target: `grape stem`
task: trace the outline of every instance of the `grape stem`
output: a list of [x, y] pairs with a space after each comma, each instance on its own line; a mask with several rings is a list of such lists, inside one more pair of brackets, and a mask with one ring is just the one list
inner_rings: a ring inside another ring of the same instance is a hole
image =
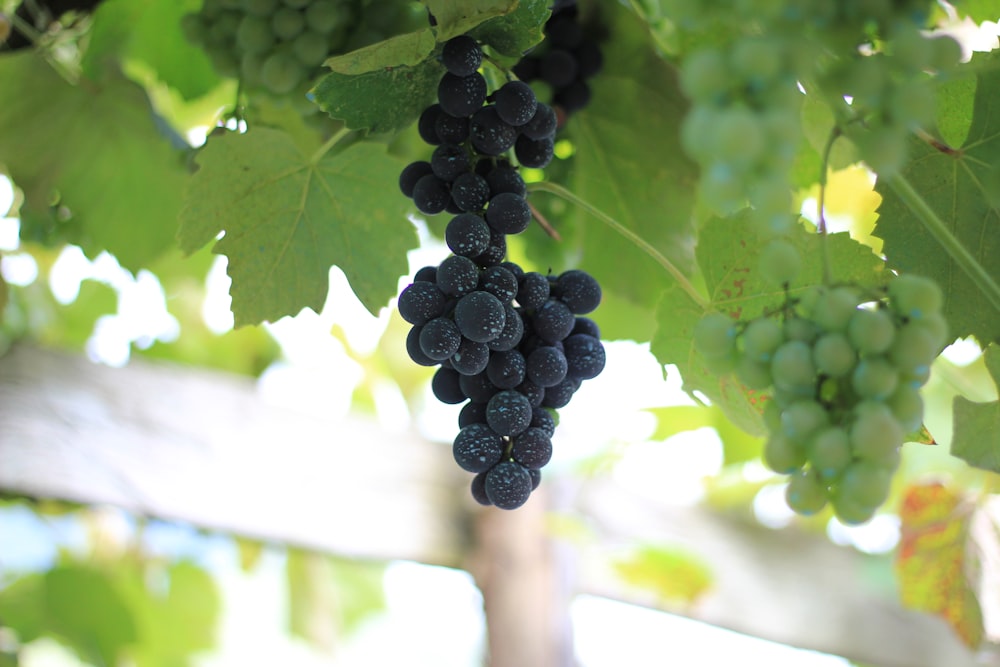
[[558, 232], [547, 220], [536, 207], [529, 202], [528, 205], [533, 217], [547, 234], [555, 241], [562, 241], [561, 235]]
[[562, 198], [569, 202], [578, 206], [603, 222], [635, 245], [667, 271], [677, 282], [680, 286], [701, 308], [708, 310], [710, 303], [694, 286], [689, 280], [669, 259], [664, 256], [654, 247], [631, 230], [604, 212], [560, 185], [545, 181], [529, 184], [528, 191], [544, 191]]
[[1000, 310], [1000, 288], [992, 277], [952, 233], [952, 232], [903, 175], [884, 177], [887, 184], [900, 197], [952, 259], [981, 290], [994, 308]]
[[831, 131], [824, 148], [819, 178], [818, 213], [818, 233], [820, 237], [822, 272], [824, 284], [828, 285], [832, 284], [832, 273], [827, 240], [828, 235], [825, 214], [825, 204], [828, 179], [829, 165], [832, 148], [836, 140], [842, 133], [839, 126], [835, 125]]
[[328, 152], [348, 135], [353, 131], [345, 126], [332, 135], [312, 156], [309, 163], [316, 166]]

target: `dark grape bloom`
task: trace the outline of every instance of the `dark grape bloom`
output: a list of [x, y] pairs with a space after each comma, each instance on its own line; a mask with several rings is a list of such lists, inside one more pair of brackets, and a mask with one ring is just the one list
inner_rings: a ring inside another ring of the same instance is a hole
[[485, 424], [475, 423], [461, 429], [453, 442], [453, 455], [460, 467], [469, 472], [483, 472], [491, 468], [500, 461], [503, 450], [502, 437]]

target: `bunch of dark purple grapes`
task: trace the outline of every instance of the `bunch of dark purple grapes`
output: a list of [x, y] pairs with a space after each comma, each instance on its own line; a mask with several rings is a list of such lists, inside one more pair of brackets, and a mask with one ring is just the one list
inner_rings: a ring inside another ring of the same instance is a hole
[[578, 111], [586, 106], [591, 98], [591, 90], [587, 81], [601, 70], [603, 63], [603, 56], [597, 40], [579, 21], [578, 8], [575, 1], [557, 2], [544, 29], [545, 39], [540, 53], [525, 56], [513, 69], [520, 80], [527, 82], [538, 80], [545, 81], [552, 89], [552, 104], [566, 114]]
[[437, 267], [423, 267], [397, 299], [400, 315], [413, 326], [405, 342], [411, 360], [425, 366], [440, 365], [431, 382], [434, 395], [445, 404], [464, 403], [452, 452], [460, 467], [475, 474], [471, 493], [478, 502], [508, 510], [521, 506], [540, 482], [540, 469], [550, 460], [555, 422], [552, 410], [566, 406], [583, 381], [597, 376], [605, 366], [605, 353], [596, 323], [584, 316], [599, 305], [602, 291], [597, 281], [583, 270], [569, 270], [557, 276], [526, 271], [506, 258], [506, 235], [523, 232], [532, 220], [525, 182], [506, 155], [512, 150], [520, 166], [542, 167], [551, 159], [555, 120], [553, 109], [537, 101], [529, 86], [512, 80], [488, 96], [485, 79], [477, 71], [484, 55], [475, 40], [461, 35], [445, 43], [441, 58], [447, 70], [439, 87], [439, 101], [420, 117], [420, 134], [436, 148], [430, 162], [413, 162], [401, 172], [400, 187], [426, 215], [448, 210], [455, 214], [445, 229], [445, 241], [453, 253]]

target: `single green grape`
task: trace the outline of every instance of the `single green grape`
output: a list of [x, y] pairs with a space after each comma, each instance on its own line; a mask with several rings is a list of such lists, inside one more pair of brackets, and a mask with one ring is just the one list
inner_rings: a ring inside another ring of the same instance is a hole
[[913, 274], [904, 274], [896, 277], [888, 285], [889, 304], [894, 311], [907, 318], [919, 319], [931, 313], [939, 312], [943, 303], [943, 295], [938, 285], [931, 279]]
[[281, 41], [289, 41], [293, 39], [305, 29], [305, 19], [303, 13], [295, 9], [288, 7], [282, 7], [273, 14], [271, 20], [271, 24], [272, 30], [276, 38]]
[[790, 440], [779, 432], [772, 432], [764, 444], [763, 457], [764, 463], [773, 471], [783, 474], [790, 474], [802, 467], [806, 461], [806, 452], [804, 447]]
[[771, 370], [776, 388], [801, 396], [811, 396], [814, 390], [814, 385], [816, 377], [816, 369], [812, 359], [812, 349], [806, 342], [793, 340], [784, 343], [775, 351], [771, 364]]
[[733, 319], [720, 313], [709, 313], [700, 319], [695, 326], [693, 331], [695, 348], [707, 359], [725, 357], [736, 350], [736, 331]]
[[816, 340], [820, 333], [818, 326], [810, 320], [802, 317], [794, 317], [786, 320], [784, 324], [784, 331], [785, 337], [789, 340], [801, 341], [807, 343], [812, 343]]
[[306, 22], [310, 30], [320, 33], [328, 33], [349, 18], [349, 8], [336, 0], [313, 0], [306, 9]]
[[878, 401], [864, 401], [855, 406], [855, 418], [849, 429], [852, 453], [855, 457], [888, 466], [898, 459], [899, 448], [905, 434], [901, 426], [887, 405]]
[[943, 36], [937, 36], [928, 40], [928, 44], [930, 48], [929, 66], [933, 69], [938, 70], [949, 70], [959, 64], [962, 58], [962, 47], [952, 36], [945, 35]]
[[895, 336], [896, 330], [896, 325], [889, 313], [882, 309], [876, 309], [858, 308], [851, 316], [847, 330], [848, 339], [861, 355], [881, 354], [888, 350]]
[[248, 86], [255, 87], [261, 85], [261, 73], [266, 56], [261, 54], [253, 53], [244, 53], [240, 62], [240, 77], [242, 82]]
[[820, 475], [823, 479], [828, 481], [837, 478], [851, 461], [852, 457], [850, 441], [848, 434], [844, 429], [837, 426], [832, 426], [823, 429], [815, 434], [808, 446], [808, 456], [810, 464]]
[[713, 47], [694, 52], [685, 59], [681, 67], [681, 76], [680, 81], [683, 92], [695, 102], [712, 103], [717, 99], [726, 95], [733, 86], [733, 79], [731, 70], [723, 53]]
[[781, 416], [782, 431], [786, 437], [795, 442], [805, 444], [813, 433], [827, 425], [829, 420], [827, 411], [823, 406], [812, 400], [804, 399], [794, 402], [783, 410]]
[[895, 391], [885, 402], [905, 433], [909, 434], [917, 432], [923, 423], [923, 401], [918, 389], [902, 382]]
[[843, 523], [847, 525], [859, 525], [867, 522], [873, 517], [877, 508], [865, 505], [848, 496], [835, 491], [831, 497], [831, 503], [836, 517]]
[[326, 59], [329, 53], [329, 45], [327, 40], [327, 36], [309, 29], [296, 37], [292, 44], [292, 51], [298, 60], [307, 67], [315, 67], [321, 65]]
[[737, 107], [720, 114], [712, 139], [712, 153], [716, 159], [732, 164], [747, 165], [754, 163], [766, 148], [765, 137], [761, 123], [755, 113], [748, 109]]
[[283, 52], [276, 52], [267, 57], [262, 66], [260, 75], [261, 81], [268, 90], [277, 95], [284, 95], [290, 92], [301, 82], [303, 73], [301, 64], [293, 57]]
[[855, 368], [851, 377], [851, 386], [861, 399], [885, 400], [895, 391], [899, 381], [899, 374], [895, 366], [883, 357], [877, 356], [862, 359]]
[[820, 328], [828, 332], [845, 332], [849, 322], [855, 311], [858, 304], [858, 298], [853, 289], [846, 287], [837, 287], [832, 289], [825, 290], [820, 293], [813, 307], [813, 319]]
[[808, 468], [791, 474], [785, 494], [787, 505], [798, 514], [807, 516], [817, 513], [826, 506], [828, 499], [828, 491], [825, 484], [816, 471]]
[[786, 342], [782, 325], [773, 319], [765, 316], [751, 321], [742, 334], [743, 354], [756, 362], [769, 362], [772, 358], [774, 353], [781, 344]]
[[875, 508], [881, 505], [887, 499], [892, 479], [892, 471], [868, 461], [863, 460], [854, 462], [847, 466], [837, 484], [837, 494], [846, 498], [850, 498], [861, 505]]
[[267, 17], [274, 13], [279, 6], [281, 0], [243, 0], [243, 9], [249, 14], [262, 17]]
[[763, 37], [750, 36], [739, 39], [732, 48], [730, 56], [730, 69], [738, 74], [746, 81], [759, 86], [764, 85], [777, 78], [783, 69], [784, 56], [781, 42]]
[[274, 35], [271, 30], [270, 21], [266, 18], [248, 14], [241, 21], [236, 34], [236, 42], [240, 49], [246, 53], [259, 54], [265, 53], [271, 49], [274, 44]]
[[235, 12], [224, 12], [218, 16], [208, 28], [206, 35], [206, 44], [209, 48], [214, 47], [230, 48], [230, 45], [234, 42], [240, 23], [242, 15]]
[[772, 385], [773, 381], [770, 370], [770, 364], [755, 360], [745, 355], [740, 357], [735, 368], [736, 377], [747, 389], [758, 390], [765, 389]]
[[900, 328], [889, 351], [889, 358], [901, 372], [920, 372], [924, 369], [928, 369], [939, 352], [939, 344], [928, 329], [908, 324]]
[[822, 335], [813, 345], [813, 359], [817, 369], [820, 373], [832, 377], [842, 377], [850, 373], [857, 363], [857, 353], [845, 335], [839, 332], [833, 332]]
[[771, 241], [763, 250], [759, 262], [760, 270], [763, 278], [770, 283], [779, 286], [787, 285], [796, 279], [801, 269], [802, 261], [800, 253], [792, 244], [784, 240], [779, 239]]

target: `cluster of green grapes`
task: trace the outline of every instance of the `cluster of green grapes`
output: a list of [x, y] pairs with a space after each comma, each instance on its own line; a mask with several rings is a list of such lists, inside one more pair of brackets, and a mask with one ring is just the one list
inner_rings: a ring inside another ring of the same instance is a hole
[[305, 94], [322, 71], [321, 65], [330, 56], [356, 49], [407, 29], [416, 17], [413, 3], [397, 0], [374, 3], [363, 0], [206, 0], [199, 12], [184, 16], [182, 26], [189, 40], [203, 48], [220, 74], [240, 79], [245, 91], [251, 94], [262, 92], [277, 98], [293, 97], [303, 102], [303, 111], [316, 110], [311, 104], [306, 105]]
[[746, 388], [770, 393], [763, 416], [769, 433], [764, 452], [765, 463], [776, 472], [791, 475], [785, 495], [790, 508], [803, 515], [814, 514], [830, 503], [837, 518], [848, 524], [865, 523], [886, 499], [905, 436], [921, 429], [924, 407], [919, 391], [928, 379], [931, 364], [947, 341], [947, 324], [941, 313], [942, 293], [934, 281], [910, 274], [894, 277], [883, 292], [872, 294], [851, 286], [813, 287], [797, 298], [789, 297], [779, 312], [742, 323], [720, 313], [707, 314], [698, 324], [695, 333], [696, 347], [710, 369], [722, 373], [732, 372]]
[[923, 35], [933, 3], [929, 0], [901, 0], [897, 2], [744, 0], [734, 3], [666, 3], [679, 30], [695, 33], [712, 32], [713, 39], [697, 39], [700, 48], [684, 55], [680, 71], [682, 88], [693, 104], [682, 128], [683, 148], [702, 166], [701, 193], [703, 201], [718, 213], [729, 214], [749, 203], [762, 232], [781, 234], [792, 224], [790, 174], [802, 136], [799, 120], [804, 91], [829, 104], [838, 123], [856, 144], [862, 159], [883, 176], [899, 168], [906, 157], [906, 133], [932, 119], [934, 101], [928, 73], [953, 67], [960, 59], [961, 49], [952, 37]]

